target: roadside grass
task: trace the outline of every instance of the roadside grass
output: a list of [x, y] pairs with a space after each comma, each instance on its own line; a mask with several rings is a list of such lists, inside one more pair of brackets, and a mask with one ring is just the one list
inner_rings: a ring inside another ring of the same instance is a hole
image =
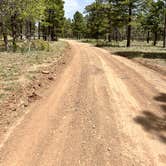
[[103, 40], [98, 40], [98, 42], [94, 39], [84, 39], [80, 41], [84, 42], [89, 43], [93, 45], [98, 47], [102, 47], [108, 50], [112, 53], [117, 55], [122, 56], [129, 58], [137, 58], [137, 57], [153, 59], [164, 59], [162, 60], [166, 61], [166, 49], [164, 48], [162, 48], [162, 41], [159, 41], [156, 46], [153, 46], [153, 42], [151, 40], [148, 44], [146, 41], [131, 41], [131, 47], [126, 47], [126, 41], [121, 41], [119, 42], [113, 41], [110, 43]]
[[[48, 50], [38, 51], [38, 49], [28, 52], [18, 52], [14, 53], [10, 52], [0, 52], [0, 103], [3, 103], [8, 98], [16, 93], [25, 86], [33, 79], [36, 74], [40, 72], [40, 68], [48, 66], [55, 62], [60, 58], [64, 51], [68, 46], [67, 42], [61, 41], [57, 41], [59, 42], [50, 42], [49, 47], [49, 52]], [[0, 110], [2, 109], [4, 108], [0, 108]]]
[[[114, 48], [114, 47], [117, 48], [126, 48], [126, 44], [127, 42], [126, 40], [120, 41], [116, 42], [118, 41], [113, 40], [110, 42], [107, 41], [102, 39], [97, 40], [95, 39], [82, 39], [79, 41], [92, 44], [95, 46], [102, 47], [106, 47], [108, 46]], [[131, 46], [130, 48], [134, 47], [135, 48], [139, 47], [138, 48], [142, 47], [145, 48], [149, 49], [148, 48], [150, 47], [158, 49], [160, 49], [161, 48], [162, 50], [162, 41], [158, 41], [156, 46], [154, 47], [153, 45], [153, 41], [151, 41], [148, 43], [145, 41], [140, 41], [132, 40], [131, 42]]]

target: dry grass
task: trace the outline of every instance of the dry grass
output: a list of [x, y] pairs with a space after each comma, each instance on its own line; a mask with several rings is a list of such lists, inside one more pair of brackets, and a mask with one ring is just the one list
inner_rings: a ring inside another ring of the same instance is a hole
[[[50, 87], [52, 80], [56, 79], [56, 75], [61, 66], [65, 65], [65, 61], [68, 57], [66, 54], [66, 49], [70, 47], [67, 42], [61, 41], [56, 42], [51, 42], [49, 46], [49, 51], [36, 51], [32, 50], [29, 52], [20, 53], [4, 52], [0, 52], [0, 135], [7, 131], [7, 130], [15, 121], [18, 118], [24, 114], [25, 107], [26, 107], [32, 102], [41, 98], [41, 93], [44, 89]], [[43, 71], [48, 71], [49, 74], [43, 74]]]
[[131, 47], [129, 48], [126, 47], [126, 41], [121, 41], [119, 42], [113, 41], [110, 43], [103, 40], [98, 40], [98, 42], [94, 39], [85, 39], [80, 41], [84, 42], [89, 43], [95, 46], [102, 47], [107, 50], [111, 52], [111, 53], [119, 56], [123, 56], [134, 60], [134, 61], [138, 62], [147, 67], [157, 71], [164, 74], [166, 73], [166, 48], [163, 48], [162, 45], [163, 44], [162, 41], [159, 41], [156, 46], [153, 46], [153, 42], [151, 41], [150, 40], [149, 45], [145, 40], [144, 42], [140, 41], [131, 41]]
[[50, 45], [50, 50], [49, 52], [45, 51], [33, 51], [29, 53], [28, 52], [24, 54], [20, 53], [2, 52], [0, 54], [0, 103], [2, 103], [9, 97], [14, 94], [22, 88], [22, 86], [26, 86], [31, 80], [39, 71], [39, 70], [42, 66], [44, 67], [49, 65], [58, 60], [68, 44], [62, 41], [58, 41], [60, 42], [52, 42]]
[[130, 58], [134, 58], [138, 57], [145, 58], [154, 59], [158, 59], [157, 62], [160, 61], [158, 62], [162, 61], [162, 63], [165, 63], [166, 59], [166, 48], [163, 48], [162, 45], [163, 44], [162, 41], [159, 41], [156, 46], [153, 46], [153, 42], [151, 40], [148, 44], [146, 41], [131, 41], [131, 47], [127, 48], [126, 45], [126, 41], [118, 41], [120, 42], [113, 41], [110, 43], [103, 40], [98, 40], [98, 42], [94, 39], [85, 39], [80, 41], [85, 42], [86, 42], [91, 44], [95, 46], [103, 47], [112, 53], [117, 55], [124, 56]]

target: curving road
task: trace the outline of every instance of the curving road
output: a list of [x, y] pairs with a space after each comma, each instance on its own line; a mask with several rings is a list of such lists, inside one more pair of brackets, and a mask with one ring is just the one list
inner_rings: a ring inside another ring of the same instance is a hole
[[38, 101], [31, 106], [24, 117], [18, 121], [17, 126], [13, 127], [0, 147], [0, 166], [95, 166], [162, 166], [166, 165], [166, 77], [156, 72], [131, 61], [122, 57], [110, 55], [107, 51], [74, 41], [69, 41], [71, 48], [72, 60], [58, 79], [39, 102]]

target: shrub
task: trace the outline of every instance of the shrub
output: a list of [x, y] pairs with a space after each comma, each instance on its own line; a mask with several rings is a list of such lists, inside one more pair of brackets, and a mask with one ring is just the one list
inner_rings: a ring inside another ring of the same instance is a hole
[[107, 47], [111, 46], [111, 43], [106, 41], [100, 40], [98, 40], [96, 44], [96, 47]]
[[19, 51], [20, 50], [21, 52], [36, 51], [49, 51], [50, 46], [49, 43], [49, 42], [42, 40], [32, 40], [31, 42], [27, 41], [25, 41], [19, 44], [19, 46], [17, 46], [17, 50]]
[[35, 50], [36, 51], [49, 51], [49, 46], [50, 48], [49, 43], [49, 42], [42, 40], [33, 40], [31, 44], [31, 49]]

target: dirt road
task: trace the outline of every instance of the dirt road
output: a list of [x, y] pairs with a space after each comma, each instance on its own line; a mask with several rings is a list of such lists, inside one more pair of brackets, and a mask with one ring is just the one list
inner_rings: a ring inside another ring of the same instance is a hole
[[73, 58], [60, 77], [47, 92], [40, 101], [33, 104], [27, 111], [26, 115], [20, 119], [17, 123], [8, 133], [0, 145], [0, 166], [95, 166], [159, 166], [166, 165], [166, 78], [158, 73], [124, 58], [111, 55], [106, 51], [98, 48], [95, 48], [87, 44], [82, 44], [74, 41], [70, 41], [71, 51]]

